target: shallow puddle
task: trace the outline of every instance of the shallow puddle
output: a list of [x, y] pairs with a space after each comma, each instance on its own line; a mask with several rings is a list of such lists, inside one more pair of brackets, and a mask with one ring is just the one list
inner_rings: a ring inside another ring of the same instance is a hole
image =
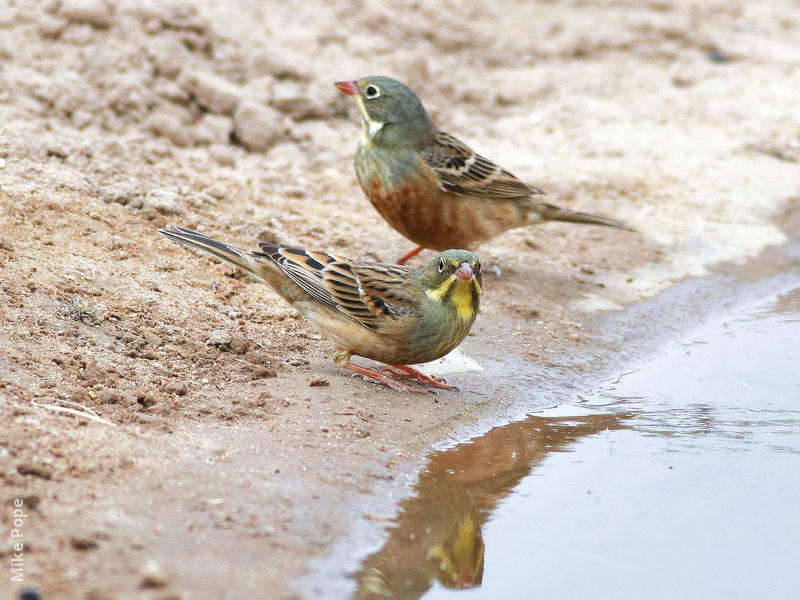
[[434, 454], [416, 486], [416, 495], [401, 503], [396, 520], [382, 549], [366, 558], [356, 576], [358, 598], [576, 598], [594, 596], [621, 598], [794, 598], [800, 588], [800, 292], [799, 288], [754, 303], [691, 331], [683, 340], [666, 345], [660, 354], [593, 394], [498, 429], [448, 451]]

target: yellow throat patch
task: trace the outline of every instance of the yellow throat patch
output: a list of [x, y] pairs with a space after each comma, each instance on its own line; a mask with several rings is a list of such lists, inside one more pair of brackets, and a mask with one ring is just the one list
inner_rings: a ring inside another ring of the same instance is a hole
[[475, 317], [477, 307], [475, 305], [473, 293], [473, 286], [479, 297], [482, 292], [481, 286], [477, 279], [472, 279], [472, 285], [466, 282], [459, 283], [455, 275], [451, 275], [448, 279], [443, 282], [438, 288], [426, 290], [426, 295], [435, 302], [442, 303], [449, 294], [449, 300], [455, 307], [460, 320], [467, 321]]

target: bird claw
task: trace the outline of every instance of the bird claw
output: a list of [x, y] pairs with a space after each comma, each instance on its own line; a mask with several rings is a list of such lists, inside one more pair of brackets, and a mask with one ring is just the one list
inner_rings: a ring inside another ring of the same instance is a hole
[[458, 387], [447, 385], [445, 379], [429, 376], [411, 367], [404, 365], [391, 365], [392, 369], [388, 368], [383, 369], [384, 372], [390, 372], [392, 377], [413, 380], [423, 385], [428, 385], [440, 389], [458, 392]]
[[[406, 392], [435, 394], [438, 392], [426, 386], [451, 391], [459, 391], [456, 387], [447, 385], [444, 379], [427, 376], [414, 368], [404, 365], [389, 365], [378, 371], [373, 370], [348, 362], [344, 367], [359, 374], [372, 381], [383, 384], [393, 389]], [[400, 379], [412, 380], [426, 387], [421, 388], [403, 383]]]
[[394, 376], [395, 372], [391, 369], [384, 369], [380, 372], [356, 365], [352, 363], [349, 363], [344, 367], [363, 376], [368, 380], [382, 384], [392, 389], [413, 393], [420, 393], [424, 394], [433, 393], [437, 393], [432, 390], [409, 385], [397, 380]]

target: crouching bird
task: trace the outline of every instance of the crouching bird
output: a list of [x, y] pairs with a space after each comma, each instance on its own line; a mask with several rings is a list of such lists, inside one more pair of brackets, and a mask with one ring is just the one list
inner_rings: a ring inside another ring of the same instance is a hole
[[388, 77], [373, 76], [354, 81], [343, 81], [335, 84], [343, 93], [354, 97], [361, 114], [362, 132], [355, 158], [355, 169], [360, 185], [374, 207], [393, 228], [419, 246], [397, 260], [401, 264], [424, 249], [474, 248], [507, 230], [551, 220], [599, 225], [633, 230], [621, 221], [558, 207], [538, 199], [544, 192], [525, 183], [498, 165], [478, 154], [458, 139], [434, 126], [418, 96], [404, 84]]
[[[407, 365], [427, 362], [440, 358], [458, 346], [470, 330], [479, 309], [479, 300], [482, 293], [481, 266], [477, 255], [464, 250], [445, 250], [422, 268], [417, 268], [355, 260], [317, 251], [286, 248], [267, 242], [258, 242], [259, 251], [241, 250], [189, 229], [172, 227], [158, 232], [166, 238], [205, 252], [230, 263], [265, 282], [311, 321], [321, 334], [334, 342], [334, 361], [341, 366], [397, 390], [426, 393], [431, 389], [403, 383], [403, 379], [439, 389], [456, 390], [442, 379], [430, 377]], [[377, 371], [350, 362], [352, 354], [387, 364], [387, 368]]]

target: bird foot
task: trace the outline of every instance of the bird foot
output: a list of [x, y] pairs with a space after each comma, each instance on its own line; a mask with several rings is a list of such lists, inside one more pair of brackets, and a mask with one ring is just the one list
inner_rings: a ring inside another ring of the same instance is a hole
[[413, 368], [406, 365], [388, 365], [392, 368], [383, 369], [383, 372], [390, 372], [393, 377], [404, 379], [412, 379], [421, 384], [425, 385], [429, 385], [436, 388], [451, 391], [458, 391], [457, 387], [447, 385], [445, 379], [428, 376], [421, 372]]
[[396, 263], [400, 265], [404, 265], [407, 261], [417, 255], [424, 250], [424, 247], [418, 246], [397, 259]]
[[390, 369], [386, 369], [383, 371], [391, 371], [392, 374], [372, 370], [352, 363], [349, 363], [344, 367], [359, 374], [372, 381], [383, 384], [395, 390], [413, 393], [420, 393], [424, 394], [431, 393], [436, 393], [432, 390], [418, 387], [406, 384], [396, 379], [393, 375], [395, 372]]

